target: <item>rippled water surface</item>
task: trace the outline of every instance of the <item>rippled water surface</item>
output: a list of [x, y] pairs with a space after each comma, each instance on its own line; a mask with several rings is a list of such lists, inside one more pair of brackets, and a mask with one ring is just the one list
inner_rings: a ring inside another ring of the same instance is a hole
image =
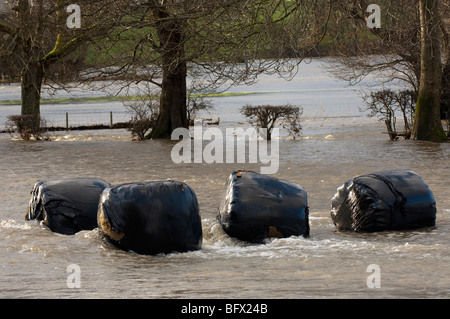
[[[298, 92], [266, 94], [262, 99], [271, 100], [285, 96], [294, 104], [301, 100], [307, 111], [303, 123], [303, 138], [294, 140], [285, 138], [279, 139], [280, 168], [274, 176], [296, 182], [304, 186], [309, 196], [311, 238], [294, 237], [268, 240], [265, 245], [250, 245], [231, 238], [223, 232], [216, 219], [217, 210], [227, 176], [234, 170], [240, 168], [259, 170], [260, 164], [173, 164], [170, 153], [175, 141], [132, 141], [127, 130], [78, 131], [60, 132], [50, 142], [26, 142], [14, 140], [7, 134], [0, 134], [0, 298], [7, 298], [230, 298], [412, 298], [450, 298], [450, 216], [449, 186], [450, 174], [450, 145], [408, 141], [389, 142], [381, 124], [360, 114], [357, 107], [360, 100], [357, 93], [346, 87], [336, 88], [335, 82], [328, 78], [329, 92], [308, 92], [304, 84]], [[145, 256], [119, 250], [103, 240], [96, 230], [79, 232], [71, 237], [53, 233], [34, 221], [26, 222], [24, 217], [33, 184], [40, 179], [75, 176], [102, 178], [114, 184], [128, 182], [172, 179], [187, 182], [198, 196], [203, 226], [203, 245], [200, 251], [154, 256]], [[427, 182], [437, 202], [437, 227], [422, 230], [361, 234], [336, 232], [330, 217], [330, 199], [342, 183], [356, 175], [399, 168], [415, 170]], [[243, 125], [237, 107], [259, 97], [244, 96], [218, 99], [213, 115], [225, 118], [220, 128]], [[67, 285], [67, 267], [75, 263], [81, 268], [81, 288], [70, 289]], [[381, 288], [367, 288], [367, 267], [372, 264], [379, 264], [381, 272]], [[346, 116], [337, 116], [337, 103]]]

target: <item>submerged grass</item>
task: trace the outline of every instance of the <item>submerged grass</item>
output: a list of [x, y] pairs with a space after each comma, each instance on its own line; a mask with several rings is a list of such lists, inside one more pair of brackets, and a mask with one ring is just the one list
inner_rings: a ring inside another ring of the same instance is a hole
[[[81, 103], [107, 102], [116, 101], [129, 101], [146, 99], [156, 99], [159, 97], [155, 95], [150, 96], [140, 95], [135, 95], [131, 96], [109, 96], [87, 97], [74, 97], [62, 98], [42, 99], [40, 104], [58, 104]], [[192, 94], [192, 97], [222, 97], [237, 96], [258, 94], [262, 94], [277, 93], [275, 92], [240, 92], [230, 93], [225, 92], [225, 93], [196, 94]], [[21, 105], [21, 100], [0, 100], [0, 105]]]

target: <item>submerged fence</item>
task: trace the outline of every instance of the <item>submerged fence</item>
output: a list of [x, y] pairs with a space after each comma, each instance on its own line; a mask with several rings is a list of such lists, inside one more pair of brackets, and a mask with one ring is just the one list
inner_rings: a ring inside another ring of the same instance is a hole
[[61, 129], [63, 128], [67, 130], [80, 129], [104, 129], [111, 128], [109, 129], [122, 128], [126, 128], [130, 126], [129, 120], [125, 121], [122, 121], [114, 123], [114, 118], [113, 111], [109, 111], [109, 123], [105, 122], [101, 123], [86, 124], [86, 123], [82, 124], [78, 122], [71, 123], [70, 119], [69, 112], [65, 112], [65, 126], [63, 127], [49, 127], [49, 129]]

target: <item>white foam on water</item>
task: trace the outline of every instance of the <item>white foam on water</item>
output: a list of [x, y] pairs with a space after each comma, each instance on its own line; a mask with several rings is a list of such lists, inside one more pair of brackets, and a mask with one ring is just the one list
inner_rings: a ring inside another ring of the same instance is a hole
[[27, 230], [31, 230], [32, 228], [30, 224], [28, 223], [20, 223], [14, 220], [10, 219], [8, 220], [0, 220], [0, 228], [7, 229]]

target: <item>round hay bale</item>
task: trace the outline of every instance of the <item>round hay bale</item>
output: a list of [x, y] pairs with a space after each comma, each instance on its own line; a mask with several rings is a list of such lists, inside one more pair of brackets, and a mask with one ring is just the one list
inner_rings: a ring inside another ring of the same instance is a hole
[[183, 252], [201, 249], [202, 240], [202, 229], [197, 198], [193, 190], [185, 183], [174, 181], [159, 181], [155, 182], [132, 183], [119, 185], [105, 189], [100, 198], [97, 218], [100, 231], [105, 235], [108, 240], [121, 249], [138, 253], [151, 255], [160, 253]]
[[337, 229], [341, 231], [370, 232], [389, 230], [404, 230], [435, 226], [436, 214], [436, 202], [428, 186], [418, 174], [408, 170], [394, 170], [358, 176], [346, 182], [338, 188], [331, 204], [331, 217]]
[[70, 235], [82, 230], [91, 230], [97, 227], [97, 209], [100, 196], [103, 190], [111, 185], [107, 181], [95, 178], [58, 178], [54, 179], [49, 179], [36, 182], [31, 193], [31, 198], [27, 210], [25, 220], [42, 220], [44, 224], [51, 230], [58, 233]]
[[235, 171], [228, 177], [223, 198], [218, 209], [218, 219], [225, 232], [235, 238], [253, 243], [263, 243], [265, 239], [270, 237], [309, 236], [309, 211], [307, 203], [307, 193], [301, 185], [288, 181], [249, 171]]

